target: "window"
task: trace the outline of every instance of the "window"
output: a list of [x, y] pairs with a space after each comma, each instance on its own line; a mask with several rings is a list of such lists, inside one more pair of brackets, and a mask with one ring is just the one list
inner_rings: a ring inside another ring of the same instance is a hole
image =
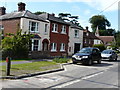
[[61, 42], [60, 51], [65, 51], [65, 45], [66, 44], [62, 43]]
[[51, 43], [51, 51], [56, 51], [57, 49], [57, 44], [55, 43]]
[[66, 26], [64, 25], [62, 25], [61, 32], [62, 34], [66, 34]]
[[29, 21], [29, 28], [30, 32], [38, 32], [38, 22]]
[[45, 33], [47, 33], [48, 24], [45, 24]]
[[36, 40], [32, 39], [32, 51], [39, 51], [39, 46], [40, 48], [39, 44], [40, 46], [39, 42], [40, 44], [40, 40]]
[[75, 37], [77, 37], [78, 39], [79, 35], [79, 31], [77, 30], [75, 30]]
[[59, 32], [57, 31], [58, 29], [58, 25], [56, 24], [52, 24], [52, 32]]

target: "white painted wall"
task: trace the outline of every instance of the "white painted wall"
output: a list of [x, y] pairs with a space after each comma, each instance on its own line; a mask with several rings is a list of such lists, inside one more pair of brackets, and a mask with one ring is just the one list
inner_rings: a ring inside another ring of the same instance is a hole
[[[69, 42], [68, 46], [69, 44], [68, 50], [68, 54], [70, 57], [73, 53], [74, 55], [74, 43], [81, 43], [80, 49], [81, 48], [83, 47], [83, 30], [81, 30], [74, 28], [69, 27]], [[79, 30], [79, 37], [77, 38], [75, 38], [74, 31], [75, 30]], [[69, 51], [69, 47], [71, 47], [71, 52]]]
[[[20, 28], [22, 29], [22, 32], [27, 32], [28, 34], [29, 30], [29, 21], [39, 22], [37, 23], [39, 23], [38, 28], [38, 32], [35, 34], [37, 34], [41, 37], [40, 42], [40, 48], [39, 49], [41, 52], [42, 48], [42, 41], [45, 39], [49, 39], [47, 40], [51, 39], [49, 37], [50, 27], [50, 23], [48, 21], [46, 22], [36, 20], [24, 18], [21, 18]], [[48, 30], [46, 34], [45, 31], [45, 24], [48, 24], [47, 30]]]

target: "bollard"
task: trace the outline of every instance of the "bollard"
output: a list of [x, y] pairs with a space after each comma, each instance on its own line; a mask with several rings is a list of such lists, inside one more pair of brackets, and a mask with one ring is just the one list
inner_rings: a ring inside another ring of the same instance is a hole
[[8, 77], [10, 74], [11, 62], [10, 58], [8, 56], [6, 59], [7, 66], [6, 64], [6, 73]]

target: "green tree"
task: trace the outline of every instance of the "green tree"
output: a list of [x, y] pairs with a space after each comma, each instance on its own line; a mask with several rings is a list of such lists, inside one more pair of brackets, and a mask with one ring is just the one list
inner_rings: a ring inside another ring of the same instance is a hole
[[39, 15], [47, 12], [36, 11], [38, 12], [36, 12], [33, 14]]
[[115, 35], [116, 43], [117, 47], [120, 47], [120, 31], [117, 31]]
[[27, 34], [25, 31], [22, 35], [21, 31], [22, 33], [22, 30], [18, 30], [16, 34], [13, 34], [9, 33], [8, 32], [7, 37], [5, 37], [2, 41], [3, 56], [4, 58], [8, 56], [12, 57], [13, 58], [27, 58], [28, 56], [29, 48], [31, 44], [31, 40], [30, 39], [34, 36], [31, 34]]
[[91, 27], [93, 31], [94, 33], [97, 27], [98, 27], [99, 30], [106, 30], [106, 26], [110, 27], [111, 25], [111, 24], [104, 15], [94, 15], [96, 16], [92, 16], [89, 20], [90, 23], [92, 24]]

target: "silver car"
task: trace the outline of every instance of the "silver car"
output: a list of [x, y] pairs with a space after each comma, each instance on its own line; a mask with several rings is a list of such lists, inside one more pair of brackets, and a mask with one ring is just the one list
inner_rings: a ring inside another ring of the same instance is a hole
[[112, 50], [105, 50], [101, 52], [101, 53], [102, 60], [116, 60], [116, 62], [118, 57], [117, 54]]

